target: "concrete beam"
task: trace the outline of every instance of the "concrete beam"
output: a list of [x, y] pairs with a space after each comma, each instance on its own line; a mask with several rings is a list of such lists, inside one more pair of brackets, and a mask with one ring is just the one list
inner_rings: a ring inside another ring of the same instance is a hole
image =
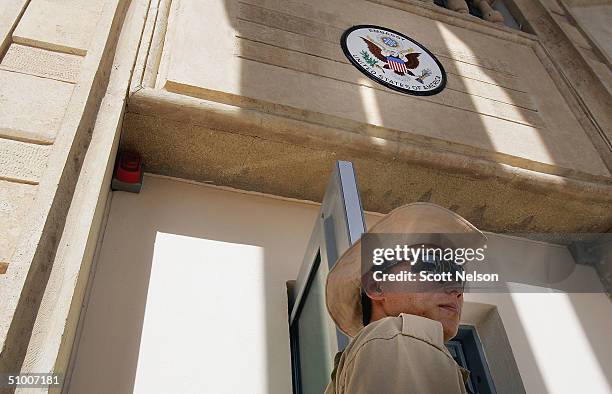
[[124, 122], [122, 148], [142, 153], [147, 171], [167, 175], [289, 197], [317, 201], [321, 200], [330, 169], [335, 160], [349, 160], [355, 164], [365, 210], [386, 212], [402, 204], [415, 201], [431, 201], [453, 209], [485, 230], [497, 232], [527, 231], [542, 232], [600, 232], [612, 229], [612, 184], [610, 179], [569, 171], [565, 173], [549, 173], [501, 163], [490, 158], [453, 152], [450, 145], [445, 150], [438, 146], [378, 137], [374, 129], [360, 131], [284, 117], [262, 112], [151, 89], [142, 89], [131, 96]]

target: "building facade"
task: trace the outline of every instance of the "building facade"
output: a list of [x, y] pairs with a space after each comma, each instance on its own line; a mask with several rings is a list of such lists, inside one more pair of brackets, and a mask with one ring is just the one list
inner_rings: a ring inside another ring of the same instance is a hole
[[[65, 383], [51, 392], [292, 392], [287, 282], [295, 280], [335, 161], [353, 162], [368, 226], [393, 208], [413, 201], [430, 201], [454, 210], [496, 239], [506, 239], [501, 233], [608, 233], [612, 227], [612, 2], [604, 0], [496, 0], [492, 11], [471, 1], [466, 12], [453, 1], [387, 0], [285, 1], [269, 0], [0, 0], [0, 373], [60, 373]], [[580, 267], [579, 271], [602, 286], [602, 291], [588, 294], [468, 294], [464, 321], [479, 331], [497, 392], [612, 392], [612, 349], [607, 337], [612, 325], [612, 263]], [[342, 33], [355, 24], [383, 26], [411, 37], [437, 57], [446, 72], [446, 88], [429, 97], [404, 94], [374, 82], [349, 62], [341, 47]], [[118, 152], [137, 152], [146, 171], [139, 194], [110, 190]]]

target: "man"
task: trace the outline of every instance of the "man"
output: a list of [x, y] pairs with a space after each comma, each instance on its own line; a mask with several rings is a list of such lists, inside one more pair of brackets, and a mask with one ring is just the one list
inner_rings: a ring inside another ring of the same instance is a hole
[[[353, 339], [343, 352], [337, 355], [331, 383], [327, 387], [326, 394], [396, 393], [437, 394], [466, 393], [465, 384], [469, 373], [456, 363], [443, 344], [457, 334], [463, 303], [463, 285], [454, 281], [430, 282], [415, 282], [400, 288], [397, 283], [372, 280], [374, 271], [396, 274], [401, 272], [440, 271], [441, 267], [461, 270], [454, 262], [451, 266], [413, 256], [412, 261], [392, 261], [377, 267], [365, 260], [362, 267], [361, 254], [362, 245], [359, 241], [342, 255], [328, 276], [326, 286], [326, 304], [330, 315], [340, 329]], [[476, 227], [454, 212], [431, 203], [414, 203], [396, 209], [383, 218], [370, 230], [370, 234], [403, 234], [406, 244], [442, 248], [439, 234], [471, 234], [476, 244], [484, 245], [486, 238]]]

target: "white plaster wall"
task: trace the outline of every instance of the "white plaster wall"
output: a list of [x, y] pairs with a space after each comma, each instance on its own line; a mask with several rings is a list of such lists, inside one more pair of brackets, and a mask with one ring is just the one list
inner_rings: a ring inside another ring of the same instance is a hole
[[[318, 209], [317, 205], [231, 191], [147, 175], [140, 195], [115, 191], [75, 360], [75, 367], [69, 392], [74, 393], [291, 393], [290, 361], [285, 282], [296, 277], [306, 244]], [[612, 345], [608, 338], [612, 322], [612, 305], [604, 295], [524, 294], [471, 294], [466, 297], [466, 322], [478, 322], [480, 303], [497, 305], [528, 393], [607, 393], [612, 391]], [[376, 216], [367, 216], [369, 224], [376, 220]]]
[[76, 359], [76, 366], [70, 389], [71, 393], [161, 393], [176, 392], [239, 393], [290, 392], [291, 383], [285, 280], [295, 278], [318, 208], [315, 204], [294, 203], [153, 177], [146, 177], [140, 195], [115, 191]]

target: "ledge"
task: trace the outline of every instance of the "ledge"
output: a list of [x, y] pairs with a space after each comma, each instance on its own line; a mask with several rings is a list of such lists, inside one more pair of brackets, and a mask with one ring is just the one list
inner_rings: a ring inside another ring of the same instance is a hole
[[356, 165], [364, 208], [371, 211], [386, 212], [404, 203], [415, 201], [432, 201], [451, 208], [463, 215], [485, 230], [498, 232], [515, 231], [602, 232], [612, 228], [612, 184], [609, 178], [591, 176], [587, 179], [580, 174], [559, 175], [532, 170], [458, 152], [449, 144], [446, 149], [413, 141], [401, 141], [380, 138], [374, 129], [351, 130], [195, 98], [152, 89], [143, 89], [131, 95], [123, 127], [122, 148], [140, 151], [149, 172], [300, 199], [320, 201], [331, 166], [335, 160], [350, 160]]

